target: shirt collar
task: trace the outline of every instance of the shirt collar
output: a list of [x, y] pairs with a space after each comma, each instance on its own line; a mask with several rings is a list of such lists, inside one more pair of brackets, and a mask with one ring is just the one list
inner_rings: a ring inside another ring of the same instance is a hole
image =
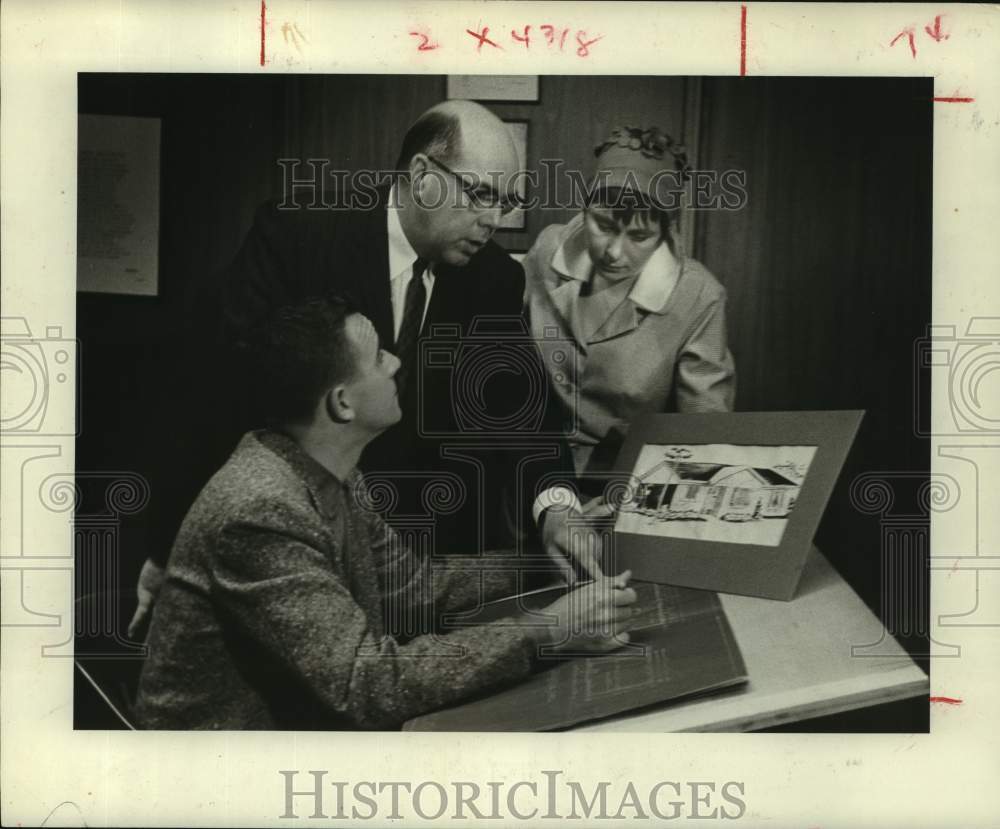
[[[394, 184], [388, 196], [387, 219], [388, 248], [389, 260], [389, 273], [390, 281], [394, 281], [403, 274], [409, 273], [418, 255], [405, 235], [399, 218], [400, 204], [396, 185]], [[427, 277], [433, 278], [430, 267], [426, 272]]]
[[[666, 243], [661, 243], [638, 276], [628, 296], [629, 301], [648, 312], [661, 314], [676, 285], [682, 271], [682, 261], [673, 255]], [[551, 267], [562, 276], [586, 282], [590, 279], [593, 267], [587, 248], [583, 214], [581, 211], [564, 229], [560, 242], [552, 256]]]

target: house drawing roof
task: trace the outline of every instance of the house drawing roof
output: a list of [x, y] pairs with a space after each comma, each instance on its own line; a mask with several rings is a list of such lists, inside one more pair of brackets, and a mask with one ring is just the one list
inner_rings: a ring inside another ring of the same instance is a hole
[[673, 467], [674, 474], [682, 481], [693, 481], [712, 482], [721, 471], [735, 468], [720, 464], [709, 464], [686, 462], [675, 463]]
[[787, 485], [800, 486], [801, 482], [796, 481], [771, 468], [761, 468], [755, 467], [754, 471], [772, 485]]
[[668, 482], [677, 484], [694, 483], [721, 484], [727, 479], [742, 472], [747, 472], [759, 480], [762, 486], [800, 486], [800, 483], [793, 480], [770, 468], [752, 467], [740, 465], [712, 464], [689, 462], [673, 462], [667, 461], [656, 466], [641, 477], [645, 479], [664, 468], [671, 470], [672, 474]]

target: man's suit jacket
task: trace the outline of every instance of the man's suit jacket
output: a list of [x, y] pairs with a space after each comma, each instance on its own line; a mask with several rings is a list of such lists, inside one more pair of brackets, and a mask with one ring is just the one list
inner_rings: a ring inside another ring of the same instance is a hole
[[[434, 516], [437, 549], [469, 550], [510, 545], [531, 536], [530, 502], [551, 477], [572, 478], [572, 460], [563, 433], [566, 414], [551, 390], [522, 316], [524, 277], [523, 268], [491, 240], [463, 267], [435, 265], [435, 282], [418, 345], [422, 361], [402, 401], [403, 420], [371, 444], [362, 457], [361, 468], [397, 491], [394, 515]], [[282, 210], [272, 201], [258, 209], [253, 227], [225, 277], [222, 296], [223, 339], [231, 344], [247, 339], [267, 313], [285, 303], [333, 292], [347, 297], [372, 321], [385, 347], [393, 347], [393, 323], [388, 266], [387, 220], [384, 189], [366, 210]]]
[[[258, 207], [252, 228], [224, 278], [222, 302], [226, 337], [232, 341], [246, 336], [270, 311], [290, 302], [334, 292], [351, 299], [361, 312], [372, 321], [386, 348], [393, 344], [393, 319], [390, 295], [386, 206], [387, 193], [380, 190], [370, 209], [282, 209], [272, 200]], [[424, 336], [436, 325], [457, 323], [466, 328], [476, 316], [520, 316], [524, 284], [524, 269], [491, 240], [464, 266], [435, 265], [435, 283], [423, 328]]]
[[[393, 728], [415, 715], [455, 703], [466, 696], [527, 675], [534, 656], [533, 640], [524, 629], [507, 623], [467, 627], [440, 637], [428, 635], [438, 614], [474, 607], [482, 600], [510, 593], [514, 585], [510, 559], [492, 555], [461, 563], [452, 558], [443, 566], [413, 555], [378, 518], [356, 472], [340, 482], [284, 435], [266, 430], [245, 435], [229, 460], [205, 486], [184, 521], [169, 562], [166, 582], [157, 603], [148, 640], [149, 655], [141, 677], [136, 712], [143, 727], [165, 729]], [[408, 631], [408, 641], [400, 641], [400, 631]]]

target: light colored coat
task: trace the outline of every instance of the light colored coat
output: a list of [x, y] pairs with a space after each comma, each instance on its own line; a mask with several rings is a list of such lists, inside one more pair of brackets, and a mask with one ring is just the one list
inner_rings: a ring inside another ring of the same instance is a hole
[[534, 337], [539, 342], [556, 394], [575, 417], [570, 439], [578, 472], [603, 472], [611, 467], [629, 423], [640, 414], [676, 410], [682, 412], [731, 411], [735, 388], [735, 367], [727, 345], [725, 318], [725, 290], [706, 268], [693, 259], [675, 257], [665, 243], [656, 250], [625, 297], [616, 297], [611, 287], [607, 319], [588, 335], [579, 315], [580, 290], [592, 276], [582, 213], [566, 225], [552, 225], [544, 229], [522, 262], [526, 275], [525, 311]]

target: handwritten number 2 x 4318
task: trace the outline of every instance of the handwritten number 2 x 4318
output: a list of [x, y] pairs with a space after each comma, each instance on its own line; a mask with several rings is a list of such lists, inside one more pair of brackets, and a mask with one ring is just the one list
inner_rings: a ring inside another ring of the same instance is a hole
[[[530, 50], [536, 45], [549, 49], [565, 50], [572, 28], [558, 28], [552, 25], [545, 24], [538, 26], [538, 35], [530, 24], [510, 31], [509, 43], [514, 47]], [[481, 26], [476, 29], [465, 29], [466, 34], [473, 38], [476, 51], [480, 54], [484, 47], [504, 51], [506, 39], [500, 35], [491, 35], [489, 26]], [[592, 46], [603, 38], [603, 34], [592, 38], [585, 29], [576, 30], [574, 39], [569, 41], [570, 48], [575, 48], [576, 55], [580, 57], [588, 57]], [[420, 41], [416, 44], [417, 51], [430, 51], [440, 48], [440, 44], [433, 41], [431, 34], [426, 31], [410, 31], [409, 34]]]

